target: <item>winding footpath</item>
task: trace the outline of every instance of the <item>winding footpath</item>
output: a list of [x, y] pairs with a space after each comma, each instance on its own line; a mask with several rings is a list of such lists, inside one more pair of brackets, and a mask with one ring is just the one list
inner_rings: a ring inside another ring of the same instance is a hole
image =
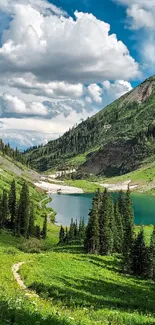
[[19, 286], [19, 287], [25, 291], [26, 296], [30, 297], [31, 298], [39, 298], [39, 297], [35, 292], [28, 289], [21, 278], [20, 274], [18, 273], [20, 269], [20, 268], [24, 263], [25, 262], [20, 262], [18, 263], [13, 265], [12, 268], [12, 272], [15, 280]]

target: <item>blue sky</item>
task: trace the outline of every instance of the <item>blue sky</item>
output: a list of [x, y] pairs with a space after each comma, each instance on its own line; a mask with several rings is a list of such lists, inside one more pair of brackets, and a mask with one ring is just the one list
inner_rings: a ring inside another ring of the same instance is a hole
[[50, 0], [5, 0], [0, 0], [0, 128], [0, 136], [5, 141], [23, 148], [46, 142], [57, 137], [65, 132], [69, 128], [97, 112], [111, 102], [127, 92], [149, 76], [155, 73], [155, 0]]

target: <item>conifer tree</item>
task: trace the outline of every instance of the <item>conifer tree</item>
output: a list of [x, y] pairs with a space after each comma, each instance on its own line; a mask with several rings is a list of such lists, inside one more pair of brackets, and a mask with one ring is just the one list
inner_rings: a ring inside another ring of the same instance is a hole
[[130, 195], [130, 191], [129, 186], [128, 188], [125, 199], [125, 204], [124, 223], [124, 233], [123, 252], [123, 271], [126, 272], [126, 271], [129, 272], [131, 271], [131, 265], [132, 261], [131, 256], [132, 248], [134, 237], [134, 216], [133, 212], [132, 203]]
[[146, 270], [146, 250], [144, 238], [144, 234], [143, 227], [142, 229], [139, 233], [133, 244], [132, 253], [132, 261], [131, 268], [134, 275], [144, 275]]
[[89, 214], [89, 218], [87, 227], [86, 228], [85, 248], [88, 253], [94, 254], [98, 254], [99, 252], [100, 245], [99, 240], [99, 230], [98, 211], [98, 202], [96, 197], [94, 197], [92, 205], [92, 208]]
[[0, 221], [0, 227], [3, 228], [7, 225], [8, 221], [9, 210], [8, 207], [8, 198], [7, 193], [4, 189], [1, 200], [1, 206]]
[[61, 225], [59, 233], [59, 242], [60, 244], [64, 243], [65, 239], [65, 232], [63, 227]]
[[107, 191], [107, 189], [105, 189], [105, 190], [102, 197], [101, 205], [99, 213], [99, 229], [100, 247], [100, 254], [103, 255], [108, 255], [111, 249], [111, 236], [110, 223], [109, 204], [109, 195]]
[[36, 238], [40, 240], [41, 238], [41, 233], [40, 226], [36, 225], [35, 230], [36, 234]]
[[119, 203], [118, 199], [117, 199], [114, 206], [115, 225], [115, 231], [114, 246], [115, 252], [120, 253], [122, 253], [123, 245], [123, 226], [122, 215], [120, 213], [119, 207]]
[[13, 180], [11, 186], [9, 194], [9, 209], [11, 217], [11, 229], [14, 229], [15, 225], [16, 209], [16, 185], [15, 180]]
[[27, 237], [28, 235], [29, 222], [30, 212], [30, 205], [29, 192], [28, 187], [26, 183], [24, 183], [21, 190], [20, 197], [18, 212], [18, 221], [20, 225], [20, 232], [23, 237]]
[[147, 276], [153, 280], [155, 281], [155, 225], [153, 231], [151, 238], [150, 245], [148, 252], [148, 259], [147, 272]]
[[109, 229], [110, 227], [109, 236], [109, 254], [111, 254], [114, 250], [114, 245], [116, 230], [114, 214], [114, 206], [112, 198], [112, 197], [109, 193], [108, 206], [109, 222]]
[[34, 207], [33, 203], [31, 203], [30, 212], [29, 222], [28, 235], [29, 236], [31, 237], [35, 235], [35, 227], [34, 222], [35, 218], [34, 213]]
[[74, 224], [73, 219], [72, 217], [69, 230], [69, 234], [67, 235], [69, 235], [69, 239], [70, 241], [74, 240], [74, 231], [75, 227]]
[[42, 233], [42, 238], [45, 240], [47, 237], [47, 215], [45, 215], [44, 218], [43, 228]]
[[79, 229], [78, 234], [80, 235], [78, 235], [80, 240], [84, 240], [85, 238], [85, 225], [84, 218], [80, 218], [79, 227]]
[[67, 244], [69, 243], [69, 237], [68, 228], [66, 226], [65, 235], [65, 239], [64, 239]]

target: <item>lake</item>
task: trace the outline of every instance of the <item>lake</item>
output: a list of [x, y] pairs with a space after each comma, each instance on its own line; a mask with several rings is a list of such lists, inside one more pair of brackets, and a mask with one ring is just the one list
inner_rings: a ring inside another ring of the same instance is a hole
[[[89, 194], [83, 193], [85, 194], [74, 194], [52, 195], [52, 202], [49, 203], [48, 206], [53, 208], [57, 213], [56, 218], [56, 222], [60, 225], [68, 226], [70, 223], [71, 217], [80, 221], [80, 217], [84, 217], [87, 224], [89, 210], [91, 209], [92, 201], [94, 194]], [[133, 206], [135, 218], [135, 224], [139, 225], [143, 224], [146, 225], [155, 224], [155, 197], [150, 195], [140, 194], [134, 193], [130, 196], [132, 196]], [[112, 193], [114, 199], [117, 195], [117, 193]]]

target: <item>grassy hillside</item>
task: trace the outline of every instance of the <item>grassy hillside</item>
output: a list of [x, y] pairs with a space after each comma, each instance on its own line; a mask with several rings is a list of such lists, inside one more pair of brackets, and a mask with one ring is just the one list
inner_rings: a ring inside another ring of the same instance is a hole
[[94, 116], [81, 123], [76, 127], [70, 130], [57, 140], [51, 141], [46, 145], [38, 148], [34, 148], [29, 150], [25, 153], [29, 163], [38, 170], [43, 171], [53, 168], [64, 168], [67, 166], [82, 166], [83, 171], [90, 173], [101, 174], [107, 176], [120, 175], [136, 169], [141, 166], [143, 160], [155, 154], [155, 147], [154, 143], [155, 131], [155, 76], [148, 79], [135, 89], [114, 102]]
[[[23, 243], [23, 239], [13, 237], [3, 231], [0, 235], [0, 260], [1, 264], [0, 273], [1, 282], [0, 289], [0, 325], [6, 325], [10, 324], [19, 325], [30, 325], [34, 324], [47, 325], [94, 325], [98, 324], [117, 325], [151, 325], [155, 324], [154, 302], [155, 298], [153, 282], [123, 275], [120, 271], [120, 256], [108, 257], [85, 255], [81, 249], [77, 247], [55, 247], [56, 241], [50, 240], [54, 250], [48, 252], [44, 251], [40, 254], [30, 254], [22, 252], [19, 248]], [[38, 292], [39, 297], [31, 297], [19, 287], [13, 277], [11, 269], [14, 264], [19, 262], [25, 262], [20, 271], [22, 277], [27, 285]], [[151, 229], [147, 226], [147, 234], [149, 234]]]

